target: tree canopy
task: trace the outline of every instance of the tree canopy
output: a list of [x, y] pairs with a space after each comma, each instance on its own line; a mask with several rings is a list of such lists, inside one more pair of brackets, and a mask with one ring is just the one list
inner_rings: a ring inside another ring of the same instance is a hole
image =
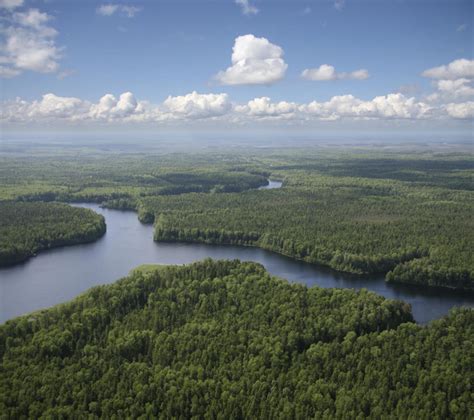
[[26, 260], [40, 251], [56, 247], [94, 241], [105, 233], [106, 225], [103, 217], [88, 209], [72, 207], [66, 204], [37, 202], [33, 203], [6, 201], [0, 201], [0, 266], [10, 265]]
[[257, 263], [206, 260], [192, 265], [138, 269], [128, 277], [112, 285], [96, 287], [71, 302], [9, 321], [0, 327], [0, 411], [6, 418], [39, 417], [228, 418], [469, 418], [473, 415], [472, 393], [474, 345], [474, 310], [456, 309], [446, 317], [424, 327], [413, 324], [409, 306], [399, 301], [388, 300], [367, 291], [309, 288], [272, 277]]

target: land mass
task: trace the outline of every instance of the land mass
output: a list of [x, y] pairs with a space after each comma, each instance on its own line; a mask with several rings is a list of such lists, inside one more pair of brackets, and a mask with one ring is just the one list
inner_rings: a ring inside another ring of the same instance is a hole
[[[408, 283], [425, 287], [441, 287], [470, 291], [474, 290], [474, 260], [470, 251], [474, 238], [474, 161], [471, 154], [421, 149], [397, 150], [354, 148], [349, 150], [337, 149], [309, 148], [301, 150], [277, 149], [229, 152], [217, 151], [207, 153], [90, 155], [84, 152], [79, 166], [77, 158], [59, 154], [30, 158], [14, 157], [0, 158], [0, 200], [36, 202], [52, 200], [75, 201], [94, 201], [111, 208], [136, 210], [143, 223], [155, 223], [155, 240], [257, 246], [312, 263], [322, 264], [337, 270], [363, 275], [384, 274], [387, 281]], [[282, 189], [256, 190], [268, 182], [267, 177], [284, 181]]]
[[0, 327], [0, 411], [8, 418], [77, 417], [232, 418], [436, 418], [469, 418], [472, 408], [471, 394], [474, 329], [474, 310], [455, 309], [447, 316], [424, 327], [413, 324], [409, 306], [399, 301], [389, 300], [367, 291], [309, 288], [272, 277], [259, 264], [206, 260], [186, 266], [143, 267], [115, 284], [96, 287], [70, 302], [9, 321]]
[[37, 253], [47, 249], [63, 246], [91, 242], [96, 240], [104, 234], [106, 230], [105, 219], [91, 210], [72, 207], [66, 204], [55, 203], [0, 201], [0, 267], [11, 265], [25, 261]]

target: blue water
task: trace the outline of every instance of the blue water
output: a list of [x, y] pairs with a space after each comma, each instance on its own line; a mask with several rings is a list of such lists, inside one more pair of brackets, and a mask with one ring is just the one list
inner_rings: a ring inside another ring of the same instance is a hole
[[338, 273], [332, 270], [295, 260], [258, 248], [193, 244], [153, 243], [153, 226], [139, 223], [136, 213], [105, 209], [93, 204], [85, 204], [80, 206], [92, 209], [106, 218], [107, 232], [103, 237], [94, 243], [54, 249], [44, 252], [22, 264], [11, 267], [0, 269], [0, 322], [39, 309], [48, 307], [71, 299], [93, 286], [113, 282], [126, 275], [136, 266], [146, 263], [173, 264], [184, 264], [210, 257], [216, 259], [238, 259], [246, 261], [255, 261], [264, 265], [269, 272], [292, 282], [297, 282], [312, 286], [347, 288], [366, 288], [386, 297], [401, 299], [411, 304], [415, 319], [422, 324], [446, 314], [451, 307], [463, 305], [474, 307], [474, 297], [448, 291], [430, 290], [400, 285], [388, 285], [381, 276], [375, 277], [359, 277]]

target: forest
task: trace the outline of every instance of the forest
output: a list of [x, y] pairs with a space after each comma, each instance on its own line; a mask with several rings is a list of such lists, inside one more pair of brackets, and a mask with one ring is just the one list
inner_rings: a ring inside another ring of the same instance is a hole
[[327, 265], [337, 270], [360, 274], [385, 273], [387, 281], [470, 290], [474, 290], [474, 261], [470, 247], [474, 241], [473, 192], [467, 189], [438, 187], [390, 179], [367, 177], [330, 176], [319, 173], [298, 170], [294, 172], [275, 173], [285, 181], [281, 189], [253, 191], [218, 196], [206, 194], [185, 194], [177, 196], [159, 196], [142, 198], [138, 207], [139, 217], [144, 222], [155, 222], [155, 241], [179, 241], [258, 246], [309, 262]]
[[[223, 150], [219, 149], [193, 153], [121, 153], [80, 151], [31, 155], [0, 156], [0, 199], [21, 202], [63, 201], [67, 202], [92, 201], [111, 208], [136, 210], [141, 221], [155, 224], [155, 240], [194, 242], [256, 246], [312, 263], [325, 265], [337, 270], [363, 275], [384, 274], [387, 281], [474, 291], [474, 261], [471, 250], [474, 237], [474, 161], [471, 153], [420, 148], [395, 149], [381, 148], [315, 148], [284, 148]], [[268, 183], [268, 178], [284, 181], [282, 189], [258, 190]]]
[[409, 305], [399, 301], [388, 300], [368, 291], [310, 288], [270, 276], [259, 264], [206, 260], [186, 266], [157, 266], [137, 268], [130, 276], [110, 285], [96, 287], [70, 302], [14, 319], [0, 326], [0, 411], [2, 418], [236, 418], [306, 419], [311, 418], [393, 418], [468, 419], [474, 414], [472, 396], [474, 345], [474, 310], [454, 309], [449, 315], [426, 326], [413, 324]]
[[33, 203], [9, 201], [0, 201], [0, 267], [10, 265], [24, 261], [45, 249], [94, 241], [103, 235], [106, 230], [106, 225], [103, 217], [88, 209], [72, 207], [66, 204], [37, 202]]

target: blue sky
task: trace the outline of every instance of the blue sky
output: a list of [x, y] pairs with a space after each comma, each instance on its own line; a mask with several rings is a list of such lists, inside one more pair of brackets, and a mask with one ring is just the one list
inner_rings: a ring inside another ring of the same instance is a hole
[[[81, 112], [106, 94], [113, 94], [117, 103], [122, 92], [132, 92], [134, 104], [143, 101], [168, 112], [179, 109], [180, 103], [162, 105], [168, 96], [186, 98], [186, 107], [199, 107], [201, 100], [215, 102], [217, 97], [187, 97], [194, 90], [200, 95], [227, 94], [226, 100], [230, 105], [220, 103], [214, 113], [194, 113], [190, 119], [222, 118], [256, 98], [269, 97], [270, 101], [258, 103], [253, 116], [266, 120], [293, 120], [285, 106], [271, 108], [270, 104], [293, 103], [293, 114], [312, 102], [325, 103], [342, 95], [352, 95], [358, 102], [350, 101], [350, 106], [360, 108], [352, 113], [312, 110], [323, 120], [339, 120], [361, 116], [395, 119], [392, 114], [372, 110], [362, 116], [360, 109], [375, 97], [396, 93], [436, 108], [437, 117], [452, 104], [450, 115], [461, 116], [456, 123], [465, 130], [471, 130], [472, 104], [473, 12], [472, 0], [312, 0], [303, 1], [253, 0], [237, 2], [233, 0], [198, 1], [145, 1], [0, 0], [2, 17], [3, 53], [7, 77], [2, 79], [1, 92], [5, 110], [19, 97], [28, 104], [41, 101], [45, 94], [82, 100], [74, 105]], [[18, 64], [5, 49], [10, 37], [25, 28], [25, 17], [33, 8], [45, 16], [38, 24], [28, 20], [36, 32], [48, 27], [57, 32], [45, 36], [47, 46], [54, 49], [48, 63]], [[264, 38], [266, 43], [262, 48], [273, 47], [272, 66], [272, 78], [255, 79], [252, 75], [235, 74], [234, 69], [226, 76], [215, 76], [232, 66], [232, 49], [238, 37], [249, 34], [254, 37], [241, 40], [242, 51], [250, 49]], [[422, 76], [423, 71], [452, 63], [461, 59], [467, 60], [461, 72], [433, 77]], [[468, 89], [461, 93], [453, 87], [441, 88], [436, 84], [441, 80], [466, 80], [457, 84]], [[420, 108], [414, 113], [410, 110], [408, 119], [428, 114]], [[301, 77], [304, 69], [313, 70], [311, 80]], [[365, 70], [365, 76], [353, 76], [357, 70]], [[321, 65], [332, 67], [327, 74], [322, 71]], [[239, 115], [253, 113], [240, 108]], [[45, 106], [40, 117], [45, 118]], [[39, 117], [30, 120], [33, 124]]]

